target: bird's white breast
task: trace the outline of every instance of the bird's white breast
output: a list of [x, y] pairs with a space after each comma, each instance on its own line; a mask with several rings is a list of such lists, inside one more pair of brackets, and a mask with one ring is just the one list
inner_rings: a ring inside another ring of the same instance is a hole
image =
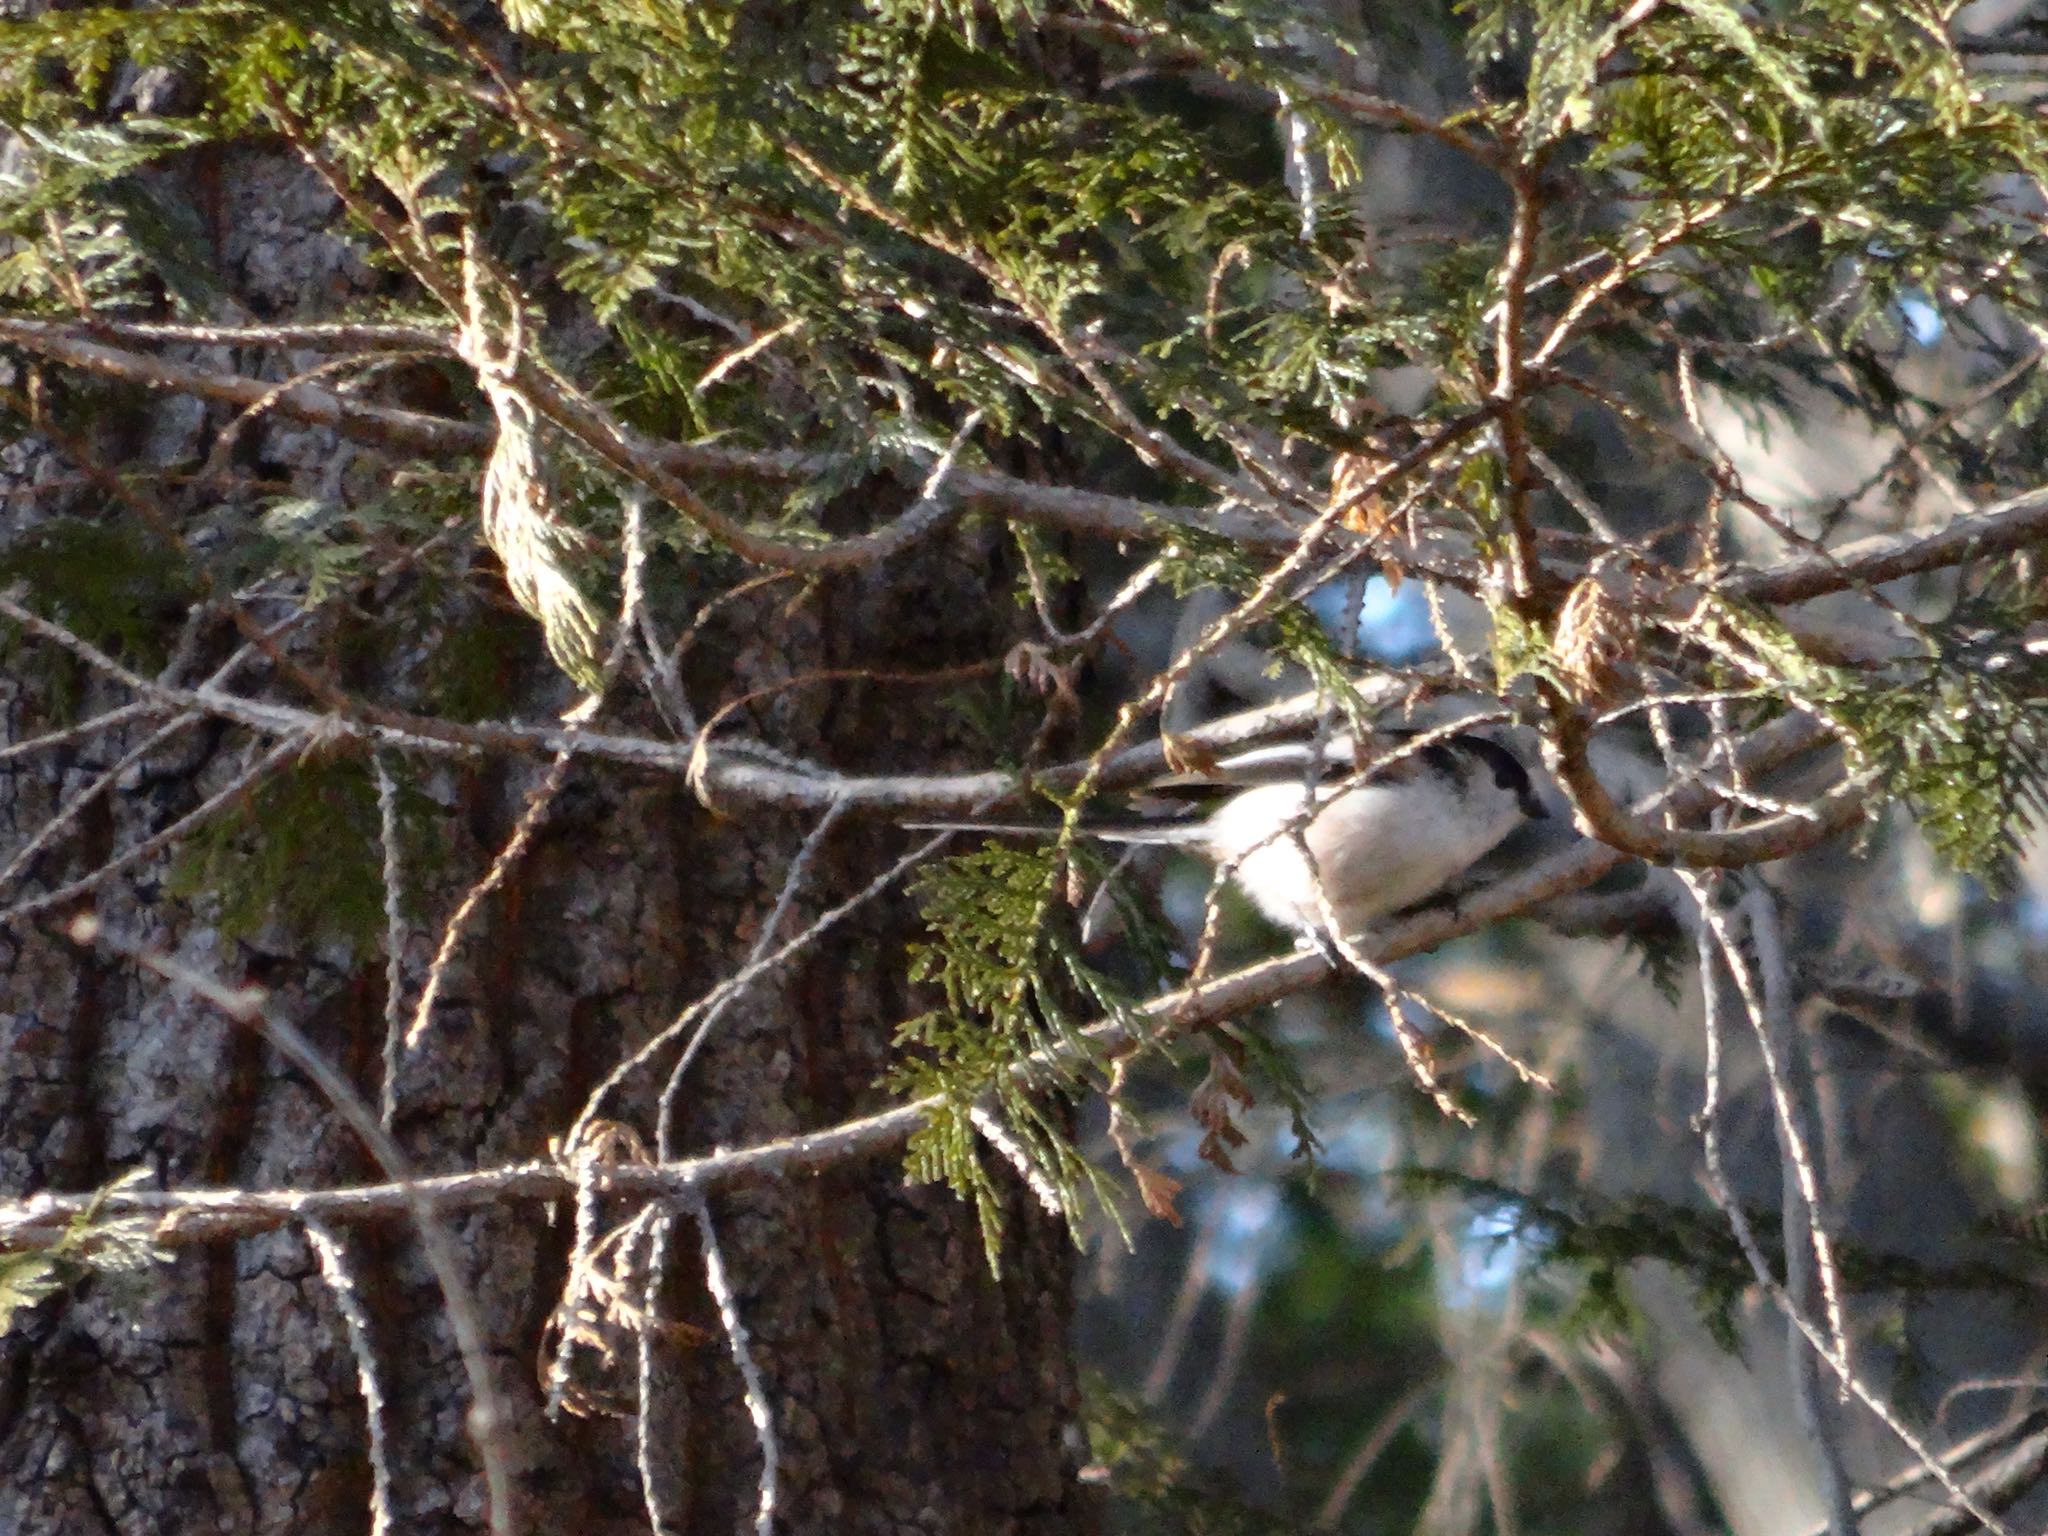
[[1210, 855], [1232, 869], [1235, 882], [1268, 918], [1298, 931], [1328, 928], [1316, 890], [1318, 879], [1340, 932], [1354, 935], [1373, 919], [1425, 900], [1497, 844], [1521, 819], [1513, 795], [1490, 784], [1411, 783], [1367, 784], [1321, 792], [1310, 815], [1308, 791], [1300, 784], [1269, 784], [1245, 790], [1221, 805], [1207, 824]]

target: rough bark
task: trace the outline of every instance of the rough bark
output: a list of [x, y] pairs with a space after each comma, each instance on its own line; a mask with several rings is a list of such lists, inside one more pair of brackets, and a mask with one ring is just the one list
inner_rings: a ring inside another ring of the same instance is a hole
[[[1014, 1201], [1002, 1279], [988, 1274], [972, 1212], [941, 1190], [907, 1187], [888, 1159], [715, 1196], [710, 1208], [775, 1410], [781, 1532], [1066, 1532], [1084, 1529], [1066, 1338], [1070, 1244], [1027, 1200]], [[361, 1532], [370, 1490], [363, 1407], [337, 1309], [302, 1233], [284, 1231], [185, 1252], [124, 1285], [89, 1280], [28, 1312], [0, 1345], [0, 1530], [91, 1536], [114, 1532]], [[537, 841], [461, 947], [425, 1039], [400, 1079], [397, 1139], [425, 1170], [540, 1156], [610, 1066], [742, 962], [807, 828], [794, 817], [711, 813], [673, 780], [576, 770]], [[0, 932], [0, 1189], [88, 1189], [138, 1164], [167, 1185], [319, 1186], [377, 1172], [316, 1091], [253, 1034], [130, 967], [75, 948], [55, 924]], [[916, 912], [899, 894], [871, 906], [729, 1010], [687, 1082], [677, 1151], [751, 1143], [874, 1108], [894, 1024], [915, 1009], [903, 972]], [[1000, 535], [970, 526], [881, 569], [736, 603], [696, 648], [691, 681], [711, 703], [821, 667], [932, 667], [999, 654], [1012, 616]], [[628, 1417], [543, 1419], [535, 1361], [569, 1253], [570, 1212], [523, 1206], [453, 1220], [509, 1403], [520, 1530], [646, 1530]], [[389, 1406], [396, 1526], [408, 1533], [477, 1530], [485, 1517], [461, 1376], [440, 1298], [407, 1227], [344, 1232]], [[375, 1101], [384, 1024], [382, 955], [278, 921], [245, 938], [223, 937], [208, 900], [173, 898], [160, 859], [107, 886], [97, 905], [109, 921], [228, 981], [254, 980]], [[663, 1306], [704, 1335], [663, 1337], [651, 1460], [674, 1531], [752, 1530], [760, 1454], [704, 1278], [692, 1221], [675, 1224]], [[291, 165], [257, 157], [197, 177], [219, 269], [256, 313], [316, 312], [375, 280], [327, 224], [333, 201]], [[404, 762], [399, 771], [433, 804], [434, 844], [409, 848], [415, 920], [405, 973], [414, 996], [444, 916], [502, 843], [544, 764], [481, 761], [467, 769]], [[943, 690], [840, 684], [782, 690], [750, 716], [770, 740], [829, 761], [915, 767], [954, 742]], [[153, 754], [33, 873], [54, 884], [168, 824], [236, 775], [250, 755], [246, 738], [200, 725]], [[11, 848], [150, 728], [0, 765], [0, 820]], [[264, 472], [344, 495], [392, 469], [319, 431], [266, 425], [251, 437]], [[0, 447], [12, 533], [59, 509], [116, 522], [129, 514], [60, 491], [77, 473], [50, 445], [28, 439]], [[902, 848], [902, 833], [847, 821], [822, 846], [792, 924], [853, 893]], [[224, 418], [168, 398], [97, 441], [132, 463], [184, 464], [203, 452]], [[0, 684], [6, 741], [50, 725], [52, 671], [17, 649]], [[566, 702], [559, 677], [516, 655], [513, 713], [539, 718]], [[614, 1107], [619, 1119], [645, 1119], [666, 1064]], [[460, 601], [502, 603], [494, 570], [480, 569]], [[631, 1351], [601, 1384], [631, 1397]], [[118, 701], [88, 682], [83, 709]]]

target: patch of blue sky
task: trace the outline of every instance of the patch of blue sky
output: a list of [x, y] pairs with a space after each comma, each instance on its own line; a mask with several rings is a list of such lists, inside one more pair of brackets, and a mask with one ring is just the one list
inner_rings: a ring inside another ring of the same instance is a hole
[[2028, 938], [2038, 940], [2048, 937], [2048, 899], [2040, 893], [2030, 890], [2021, 895], [2016, 904], [2019, 925]]
[[1200, 1221], [1209, 1238], [1205, 1259], [1205, 1275], [1211, 1288], [1233, 1296], [1254, 1284], [1282, 1253], [1292, 1237], [1279, 1186], [1270, 1180], [1245, 1178], [1219, 1181], [1204, 1192]]
[[1897, 308], [1902, 322], [1913, 341], [1924, 348], [1935, 345], [1945, 334], [1946, 322], [1935, 303], [1925, 294], [1914, 291], [1902, 294], [1897, 301]]
[[1436, 649], [1437, 643], [1420, 583], [1409, 581], [1396, 591], [1380, 576], [1369, 577], [1361, 600], [1351, 579], [1342, 579], [1325, 584], [1309, 595], [1306, 603], [1331, 633], [1341, 640], [1348, 607], [1356, 603], [1356, 645], [1362, 654], [1393, 663], [1412, 661]]
[[[1359, 1107], [1326, 1125], [1317, 1125], [1321, 1145], [1316, 1161], [1333, 1172], [1359, 1177], [1385, 1175], [1392, 1163], [1398, 1146], [1387, 1123], [1364, 1106]], [[1288, 1144], [1291, 1149], [1292, 1133], [1287, 1131]]]
[[1467, 1219], [1455, 1240], [1456, 1260], [1454, 1265], [1439, 1269], [1437, 1277], [1440, 1298], [1445, 1306], [1456, 1309], [1493, 1308], [1502, 1304], [1513, 1281], [1521, 1273], [1526, 1256], [1524, 1243], [1515, 1233], [1513, 1222], [1500, 1212], [1475, 1213]]

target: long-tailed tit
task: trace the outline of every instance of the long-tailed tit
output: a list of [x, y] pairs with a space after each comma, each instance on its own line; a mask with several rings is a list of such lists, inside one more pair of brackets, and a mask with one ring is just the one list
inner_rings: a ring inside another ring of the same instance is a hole
[[[1217, 864], [1260, 911], [1277, 923], [1319, 941], [1333, 926], [1345, 937], [1356, 937], [1374, 920], [1436, 895], [1526, 820], [1548, 817], [1521, 762], [1499, 742], [1465, 731], [1403, 751], [1397, 738], [1361, 751], [1351, 734], [1338, 732], [1322, 742], [1294, 741], [1233, 754], [1199, 770], [1163, 778], [1153, 788], [1174, 795], [1196, 790], [1223, 797], [1208, 806], [1184, 806], [1179, 814], [1082, 827], [1085, 833], [1112, 842], [1185, 846]], [[1047, 830], [1013, 823], [956, 822], [928, 824], [962, 830], [1026, 832]]]

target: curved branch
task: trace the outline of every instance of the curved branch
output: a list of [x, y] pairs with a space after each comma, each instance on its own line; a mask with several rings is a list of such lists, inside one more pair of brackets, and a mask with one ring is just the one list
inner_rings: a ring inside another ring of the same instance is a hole
[[[0, 615], [70, 652], [158, 709], [198, 711], [273, 735], [385, 745], [441, 756], [497, 751], [542, 752], [593, 758], [689, 776], [713, 797], [784, 809], [823, 811], [836, 802], [866, 813], [981, 813], [997, 803], [1025, 796], [1036, 786], [1068, 792], [1090, 777], [1099, 789], [1131, 788], [1172, 769], [1165, 744], [1157, 740], [1120, 749], [1098, 766], [1088, 757], [1027, 774], [999, 770], [956, 774], [850, 775], [742, 742], [713, 743], [699, 763], [695, 744], [520, 722], [456, 723], [350, 700], [350, 713], [330, 714], [238, 695], [210, 685], [191, 690], [157, 683], [135, 673], [62, 626], [22, 605], [16, 592], [0, 591]], [[1260, 741], [1314, 718], [1323, 706], [1312, 692], [1219, 720], [1176, 737], [1178, 747], [1223, 750]], [[1369, 709], [1388, 708], [1434, 677], [1409, 671], [1363, 679], [1357, 686]]]
[[1545, 762], [1565, 793], [1580, 832], [1604, 844], [1655, 865], [1731, 869], [1785, 858], [1836, 836], [1863, 817], [1872, 786], [1858, 777], [1844, 777], [1816, 801], [1809, 814], [1781, 813], [1747, 828], [1725, 832], [1659, 825], [1623, 807], [1613, 798], [1592, 767], [1588, 750], [1591, 732], [1587, 717], [1573, 701], [1545, 687], [1551, 729], [1543, 736]]
[[[102, 1197], [102, 1215], [157, 1215], [165, 1222], [157, 1240], [173, 1246], [240, 1237], [285, 1226], [308, 1216], [331, 1222], [383, 1219], [423, 1208], [439, 1212], [511, 1200], [561, 1199], [576, 1193], [575, 1171], [557, 1163], [535, 1161], [466, 1173], [326, 1191], [229, 1189], [145, 1192]], [[848, 1159], [887, 1150], [903, 1142], [941, 1102], [933, 1096], [782, 1141], [652, 1165], [608, 1164], [592, 1170], [599, 1189], [626, 1194], [671, 1195], [758, 1178], [814, 1173]], [[1386, 928], [1372, 949], [1374, 963], [1388, 964], [1503, 920], [1528, 914], [1554, 898], [1582, 890], [1623, 865], [1629, 856], [1600, 842], [1578, 842], [1460, 901], [1458, 908], [1426, 911]], [[1081, 1032], [1094, 1045], [1118, 1043], [1151, 1026], [1177, 1036], [1284, 999], [1336, 974], [1337, 963], [1315, 952], [1276, 958], [1154, 999], [1121, 1018], [1101, 1019]], [[95, 1196], [41, 1193], [0, 1208], [0, 1251], [43, 1248], [56, 1243]], [[1744, 773], [1767, 773], [1818, 743], [1824, 734], [1806, 720], [1786, 720], [1755, 733], [1740, 753]], [[1653, 796], [1634, 809], [1639, 815], [1666, 806], [1678, 817], [1697, 815], [1713, 801], [1712, 788], [1695, 784]]]
[[[60, 363], [107, 378], [246, 407], [267, 401], [277, 389], [275, 383], [120, 349], [92, 339], [91, 327], [0, 315], [0, 340]], [[298, 384], [277, 395], [271, 406], [279, 413], [307, 423], [333, 428], [356, 440], [427, 454], [481, 454], [488, 451], [494, 433], [484, 427], [393, 407], [368, 404], [313, 384]]]
[[1858, 587], [1879, 584], [1919, 572], [1963, 564], [2014, 551], [2048, 540], [2048, 486], [2039, 486], [1955, 518], [1933, 532], [1880, 535], [1854, 542], [1836, 550], [1788, 560], [1759, 571], [1732, 574], [1717, 586], [1721, 593], [1755, 602], [1774, 604], [1793, 603]]
[[[494, 438], [490, 427], [353, 399], [310, 383], [278, 390], [275, 383], [109, 346], [83, 325], [0, 316], [0, 341], [96, 375], [247, 408], [267, 400], [269, 410], [379, 447], [436, 456], [483, 456]], [[960, 468], [949, 478], [945, 500], [1075, 534], [1120, 539], [1158, 539], [1181, 527], [1221, 536], [1252, 550], [1290, 550], [1299, 532], [1267, 518], [1180, 506], [1028, 481], [992, 471]], [[655, 442], [640, 437], [527, 366], [517, 380], [555, 424], [694, 518], [706, 508], [679, 476], [692, 474], [780, 483], [798, 482], [825, 473], [834, 463], [828, 455]], [[811, 569], [879, 560], [901, 546], [887, 529], [844, 544], [794, 545], [766, 538], [714, 512], [718, 526], [705, 525], [722, 540], [732, 532], [764, 563]], [[452, 336], [406, 329], [407, 342], [453, 348]]]

